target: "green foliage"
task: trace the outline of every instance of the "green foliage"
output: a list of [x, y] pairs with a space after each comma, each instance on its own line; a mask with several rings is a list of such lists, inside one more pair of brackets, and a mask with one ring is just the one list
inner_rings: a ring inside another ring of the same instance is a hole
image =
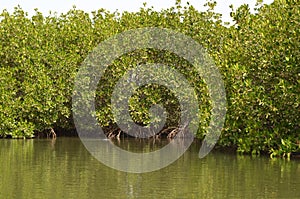
[[[295, 0], [276, 0], [270, 5], [262, 5], [259, 0], [256, 14], [250, 13], [248, 6], [244, 5], [231, 13], [235, 25], [228, 27], [222, 25], [220, 14], [214, 12], [215, 3], [208, 1], [206, 12], [200, 12], [190, 5], [182, 7], [179, 0], [174, 7], [158, 12], [145, 7], [138, 12], [111, 13], [103, 9], [94, 12], [90, 15], [75, 8], [60, 16], [52, 15], [46, 17], [36, 10], [36, 14], [31, 18], [19, 7], [11, 14], [5, 11], [0, 15], [0, 99], [0, 137], [32, 137], [35, 132], [40, 132], [57, 127], [67, 129], [73, 129], [71, 113], [71, 100], [74, 78], [79, 67], [90, 51], [100, 42], [122, 31], [143, 27], [160, 27], [176, 30], [191, 37], [201, 44], [215, 61], [220, 70], [225, 82], [228, 105], [226, 121], [219, 145], [236, 147], [239, 152], [248, 153], [268, 152], [274, 155], [282, 155], [299, 150], [299, 129], [300, 61], [299, 42], [300, 4]], [[97, 118], [102, 127], [115, 127], [115, 122], [111, 112], [110, 101], [113, 89], [119, 78], [128, 70], [140, 64], [151, 63], [162, 63], [170, 66], [182, 73], [194, 88], [198, 97], [201, 114], [199, 130], [197, 136], [202, 139], [205, 135], [210, 117], [210, 103], [206, 85], [189, 63], [173, 54], [153, 49], [144, 49], [125, 54], [114, 61], [100, 81], [96, 94]], [[130, 102], [131, 116], [135, 122], [145, 125], [149, 122], [149, 107], [155, 103], [163, 103], [170, 115], [166, 126], [177, 125], [179, 109], [177, 100], [168, 89], [151, 85], [137, 90]]]
[[276, 1], [270, 5], [266, 5], [258, 9], [258, 13], [255, 15], [249, 13], [246, 6], [240, 7], [236, 12], [232, 14], [236, 23], [236, 27], [230, 27], [229, 33], [224, 41], [225, 45], [221, 54], [221, 65], [223, 65], [226, 87], [228, 94], [229, 109], [227, 113], [227, 120], [224, 133], [220, 142], [229, 145], [236, 145], [240, 152], [255, 152], [264, 151], [279, 155], [299, 150], [299, 118], [300, 114], [299, 109], [300, 94], [299, 79], [300, 72], [299, 61], [299, 30], [298, 26], [300, 21], [299, 3], [288, 1]]

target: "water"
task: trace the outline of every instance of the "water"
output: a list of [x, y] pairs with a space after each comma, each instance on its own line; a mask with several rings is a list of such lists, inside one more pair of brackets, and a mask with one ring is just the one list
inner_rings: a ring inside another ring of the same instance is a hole
[[[0, 198], [109, 198], [236, 198], [300, 198], [300, 160], [289, 161], [280, 159], [272, 160], [267, 157], [260, 157], [240, 156], [226, 152], [213, 152], [203, 159], [198, 158], [200, 143], [195, 142], [183, 156], [168, 167], [154, 172], [141, 174], [130, 174], [108, 168], [93, 158], [77, 138], [59, 138], [55, 140], [40, 139], [28, 140], [0, 140]], [[161, 146], [164, 142], [156, 144], [131, 140], [120, 141], [119, 146], [128, 150], [135, 151], [149, 149], [154, 150]]]

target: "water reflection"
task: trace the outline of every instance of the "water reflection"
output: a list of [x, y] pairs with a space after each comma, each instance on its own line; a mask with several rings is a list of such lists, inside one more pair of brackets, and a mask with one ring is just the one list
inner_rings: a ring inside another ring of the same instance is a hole
[[[267, 157], [261, 157], [239, 156], [234, 154], [218, 152], [213, 152], [203, 159], [197, 158], [201, 143], [195, 142], [183, 156], [168, 167], [155, 172], [140, 174], [131, 174], [108, 168], [94, 159], [77, 138], [59, 138], [55, 141], [51, 140], [0, 140], [0, 198], [300, 198], [300, 192], [296, 190], [300, 185], [300, 160], [285, 161], [281, 159], [271, 160]], [[166, 140], [154, 143], [144, 142], [133, 140], [120, 140], [119, 147], [136, 152], [141, 150], [153, 151], [167, 144]]]

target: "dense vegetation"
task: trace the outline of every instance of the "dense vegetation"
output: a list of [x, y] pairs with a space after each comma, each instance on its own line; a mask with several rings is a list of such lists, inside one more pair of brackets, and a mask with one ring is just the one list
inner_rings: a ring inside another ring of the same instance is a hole
[[[246, 4], [231, 13], [235, 24], [231, 26], [224, 26], [220, 15], [213, 11], [215, 3], [211, 2], [207, 3], [207, 12], [200, 12], [191, 6], [182, 7], [179, 1], [174, 7], [158, 12], [146, 7], [135, 13], [111, 13], [103, 9], [96, 11], [91, 15], [75, 8], [65, 14], [44, 16], [37, 10], [34, 16], [30, 17], [19, 7], [11, 14], [4, 10], [0, 16], [0, 131], [0, 137], [29, 138], [40, 133], [58, 129], [70, 130], [74, 129], [72, 118], [71, 103], [74, 78], [81, 64], [90, 51], [102, 41], [122, 31], [143, 27], [159, 27], [173, 29], [191, 37], [202, 45], [212, 57], [219, 68], [224, 79], [228, 105], [226, 120], [218, 145], [236, 147], [238, 151], [248, 153], [268, 152], [273, 155], [283, 155], [300, 150], [299, 122], [300, 118], [299, 104], [300, 100], [300, 50], [300, 3], [296, 0], [276, 0], [270, 5], [257, 6], [256, 14], [251, 14]], [[196, 75], [189, 63], [168, 52], [160, 52], [156, 50], [146, 49], [127, 54], [117, 59], [100, 81], [97, 93], [97, 117], [99, 124], [110, 132], [117, 130], [109, 104], [113, 88], [118, 79], [130, 68], [141, 63], [160, 63], [171, 64], [184, 75], [196, 89], [199, 100], [199, 107], [201, 111], [201, 125], [196, 136], [204, 138], [210, 114], [210, 105], [205, 83]], [[148, 108], [155, 102], [163, 103], [168, 111], [174, 113], [168, 119], [166, 128], [174, 126], [178, 117], [178, 103], [172, 94], [156, 85], [149, 85], [138, 90], [131, 100], [132, 117], [138, 123], [145, 124], [149, 121]]]

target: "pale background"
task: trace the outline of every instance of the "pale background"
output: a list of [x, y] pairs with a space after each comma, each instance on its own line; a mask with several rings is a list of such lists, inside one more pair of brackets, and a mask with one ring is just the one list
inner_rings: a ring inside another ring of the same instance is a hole
[[[125, 11], [137, 11], [143, 6], [143, 2], [147, 2], [147, 7], [153, 6], [155, 10], [160, 10], [163, 8], [168, 8], [175, 5], [175, 0], [0, 0], [0, 13], [5, 9], [12, 13], [14, 8], [18, 5], [31, 16], [35, 13], [34, 10], [36, 7], [41, 12], [46, 15], [48, 15], [50, 10], [54, 12], [61, 13], [65, 13], [69, 10], [75, 5], [77, 9], [80, 9], [89, 12], [94, 11], [100, 8], [105, 8], [105, 9], [113, 12], [117, 10], [120, 12]], [[250, 5], [252, 12], [255, 5], [256, 0], [216, 0], [217, 2], [216, 12], [223, 14], [223, 21], [231, 21], [229, 15], [231, 10], [228, 5], [234, 4], [234, 9], [245, 3]], [[188, 0], [189, 3], [199, 10], [203, 11], [206, 9], [202, 6], [207, 2], [204, 0]], [[264, 0], [264, 3], [269, 4], [273, 2], [273, 0]], [[182, 5], [186, 5], [187, 0], [182, 0]]]

